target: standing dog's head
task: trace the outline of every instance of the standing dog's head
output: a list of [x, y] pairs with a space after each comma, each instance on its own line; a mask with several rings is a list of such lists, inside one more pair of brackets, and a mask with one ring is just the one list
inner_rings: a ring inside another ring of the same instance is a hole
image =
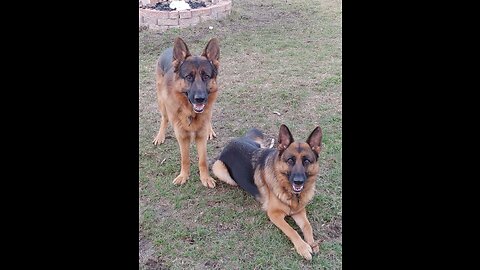
[[181, 38], [177, 37], [174, 42], [173, 55], [173, 60], [172, 64], [175, 73], [182, 82], [181, 92], [185, 94], [192, 106], [193, 110], [197, 113], [201, 113], [203, 112], [208, 101], [209, 94], [217, 91], [218, 89], [216, 82], [216, 79], [219, 67], [219, 58], [220, 52], [218, 39], [212, 38], [208, 43], [200, 56], [192, 55], [189, 51], [187, 46]]
[[279, 162], [277, 162], [279, 171], [284, 175], [278, 180], [283, 181], [282, 186], [289, 189], [293, 194], [299, 194], [304, 188], [308, 190], [314, 187], [314, 183], [319, 171], [318, 158], [321, 150], [322, 132], [321, 127], [316, 127], [309, 136], [306, 142], [295, 142], [287, 126], [282, 124], [279, 131], [278, 148], [277, 146]]

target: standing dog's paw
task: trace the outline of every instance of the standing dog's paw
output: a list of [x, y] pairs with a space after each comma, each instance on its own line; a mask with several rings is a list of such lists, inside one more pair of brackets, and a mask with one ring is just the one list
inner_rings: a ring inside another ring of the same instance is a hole
[[217, 137], [216, 133], [213, 131], [213, 128], [210, 128], [210, 131], [208, 133], [208, 140], [212, 140], [212, 139]]
[[214, 188], [216, 184], [216, 182], [212, 177], [208, 176], [203, 178], [201, 176], [201, 179], [202, 185], [209, 188]]
[[176, 185], [183, 185], [188, 179], [188, 175], [183, 175], [181, 174], [179, 175], [174, 179], [172, 183]]
[[165, 141], [165, 135], [163, 134], [159, 134], [161, 133], [157, 134], [157, 135], [153, 141], [154, 146], [155, 145], [159, 144], [163, 144]]

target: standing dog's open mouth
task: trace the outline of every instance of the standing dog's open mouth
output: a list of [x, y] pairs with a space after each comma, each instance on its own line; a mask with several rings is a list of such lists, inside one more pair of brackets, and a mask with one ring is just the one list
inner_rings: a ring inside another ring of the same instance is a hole
[[192, 103], [192, 106], [195, 112], [198, 113], [202, 113], [204, 110], [206, 104], [204, 103], [196, 104]]

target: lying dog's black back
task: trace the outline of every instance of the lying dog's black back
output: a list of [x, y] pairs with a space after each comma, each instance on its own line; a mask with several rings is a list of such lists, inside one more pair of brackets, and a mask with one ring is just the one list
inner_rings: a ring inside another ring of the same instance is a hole
[[254, 165], [252, 161], [257, 159], [254, 157], [263, 156], [267, 152], [273, 151], [273, 149], [262, 149], [262, 143], [264, 136], [262, 132], [257, 129], [250, 129], [245, 136], [230, 141], [221, 153], [218, 159], [222, 161], [227, 168], [230, 175], [237, 184], [256, 198], [259, 194], [258, 188], [254, 183]]

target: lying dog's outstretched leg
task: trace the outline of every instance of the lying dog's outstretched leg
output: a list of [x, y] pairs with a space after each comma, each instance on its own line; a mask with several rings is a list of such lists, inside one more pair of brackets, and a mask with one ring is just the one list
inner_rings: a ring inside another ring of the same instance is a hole
[[313, 253], [315, 253], [319, 252], [319, 244], [314, 241], [312, 227], [308, 219], [307, 218], [306, 211], [304, 208], [303, 210], [296, 214], [292, 215], [292, 217], [295, 221], [301, 230], [302, 230], [305, 240], [312, 248]]
[[303, 240], [297, 232], [284, 220], [285, 214], [278, 210], [267, 210], [267, 214], [270, 220], [291, 240], [294, 245], [297, 252], [299, 254], [307, 260], [311, 260], [313, 251], [311, 246]]

